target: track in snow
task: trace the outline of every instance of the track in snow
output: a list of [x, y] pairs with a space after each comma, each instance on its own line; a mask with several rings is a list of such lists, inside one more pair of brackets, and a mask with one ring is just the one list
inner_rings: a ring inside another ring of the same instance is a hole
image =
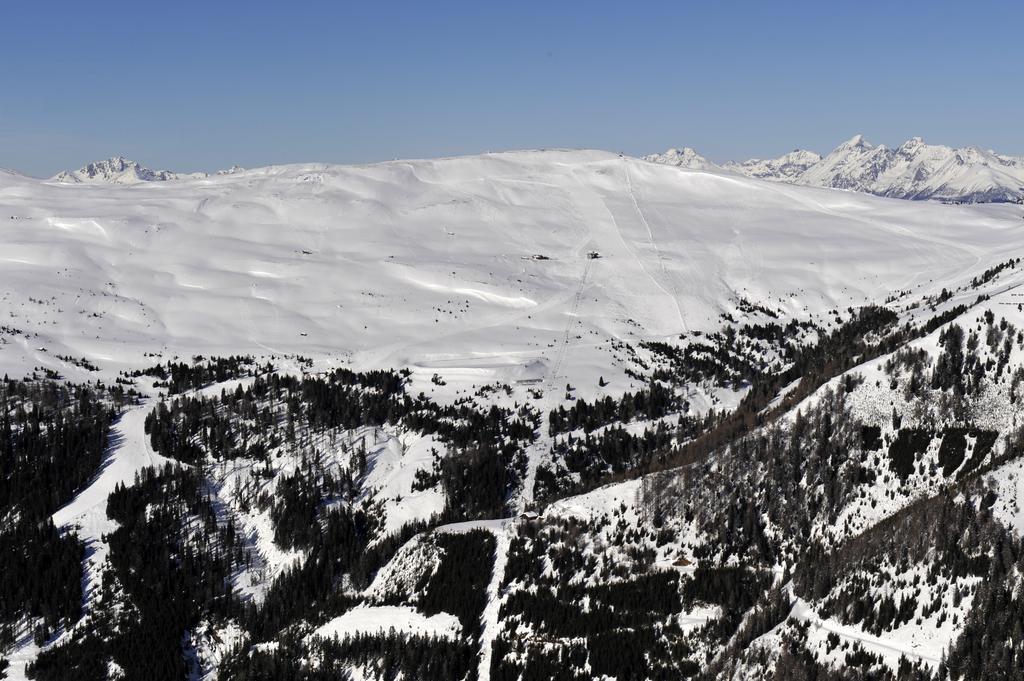
[[901, 656], [922, 661], [928, 664], [934, 668], [940, 663], [940, 657], [923, 654], [914, 650], [911, 645], [901, 645], [897, 642], [880, 638], [867, 633], [858, 631], [853, 627], [840, 624], [829, 620], [823, 619], [801, 599], [797, 599], [790, 614], [791, 618], [806, 622], [817, 629], [835, 634], [845, 640], [860, 644], [867, 650], [875, 652], [885, 657]]
[[[75, 531], [85, 545], [86, 555], [83, 571], [83, 610], [88, 611], [95, 603], [101, 584], [102, 569], [106, 561], [109, 547], [102, 537], [116, 530], [117, 524], [108, 518], [106, 513], [107, 497], [117, 484], [133, 485], [136, 474], [145, 468], [178, 462], [161, 456], [153, 451], [144, 430], [144, 422], [151, 406], [150, 401], [145, 399], [141, 404], [124, 411], [112, 425], [104, 458], [98, 471], [90, 482], [73, 500], [52, 515], [54, 526], [66, 531]], [[6, 678], [12, 681], [27, 679], [26, 667], [33, 662], [40, 652], [30, 635], [25, 635], [8, 654], [9, 667]]]
[[628, 162], [624, 163], [626, 183], [626, 189], [636, 212], [648, 234], [650, 243], [654, 251], [666, 283], [671, 290], [666, 289], [662, 284], [652, 277], [656, 285], [660, 288], [671, 298], [676, 309], [682, 333], [689, 333], [685, 318], [679, 303], [678, 297], [673, 280], [666, 267], [664, 255], [658, 246], [651, 228], [637, 200], [632, 184], [631, 175]]
[[[558, 393], [558, 381], [567, 354], [572, 343], [573, 330], [578, 321], [578, 313], [590, 275], [593, 260], [587, 254], [583, 271], [579, 279], [568, 313], [568, 318], [561, 342], [556, 350], [555, 360], [551, 368], [547, 373], [542, 384], [543, 396], [540, 407], [543, 416], [561, 401], [555, 397]], [[542, 460], [547, 457], [551, 446], [551, 440], [542, 421], [539, 434], [536, 440], [527, 447], [527, 471], [524, 477], [518, 510], [523, 510], [533, 502], [537, 470]]]
[[458, 533], [481, 529], [491, 532], [495, 538], [495, 558], [492, 570], [492, 577], [487, 588], [488, 601], [482, 616], [482, 629], [480, 637], [480, 651], [477, 681], [490, 681], [490, 673], [493, 645], [500, 631], [499, 615], [501, 603], [501, 587], [507, 566], [510, 543], [509, 531], [513, 519], [498, 519], [496, 520], [472, 521], [459, 523], [438, 527], [434, 531]]
[[562, 342], [558, 351], [556, 360], [549, 374], [547, 383], [552, 383], [558, 379], [567, 353], [570, 346], [574, 327], [578, 319], [578, 312], [594, 260], [587, 256], [583, 272], [580, 278], [568, 313], [569, 317], [565, 329]]
[[148, 399], [127, 410], [120, 415], [111, 428], [107, 451], [99, 470], [90, 483], [68, 504], [53, 514], [52, 519], [57, 528], [76, 531], [86, 547], [87, 563], [85, 576], [87, 588], [83, 593], [88, 608], [100, 586], [100, 573], [109, 549], [102, 536], [116, 530], [117, 524], [106, 516], [107, 498], [117, 484], [132, 486], [137, 474], [145, 468], [180, 463], [155, 453], [144, 430], [145, 419], [152, 405]]

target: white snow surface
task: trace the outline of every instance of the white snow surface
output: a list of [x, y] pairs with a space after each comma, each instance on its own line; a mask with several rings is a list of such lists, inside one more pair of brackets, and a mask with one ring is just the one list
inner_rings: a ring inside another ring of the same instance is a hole
[[156, 453], [144, 431], [143, 422], [154, 405], [149, 401], [144, 401], [139, 405], [126, 410], [113, 425], [109, 439], [108, 451], [95, 478], [69, 503], [53, 515], [53, 522], [58, 527], [76, 527], [82, 535], [91, 537], [114, 531], [117, 525], [106, 517], [107, 497], [117, 484], [132, 485], [136, 474], [149, 467], [160, 467], [174, 461]]
[[992, 509], [994, 515], [997, 519], [1013, 529], [1018, 537], [1024, 536], [1024, 461], [1018, 459], [1007, 463], [986, 475], [986, 480], [997, 494]]
[[444, 511], [445, 495], [438, 487], [417, 491], [411, 491], [417, 470], [429, 471], [432, 466], [432, 450], [443, 456], [447, 447], [432, 436], [413, 433], [404, 433], [397, 437], [388, 437], [368, 450], [368, 471], [362, 484], [365, 495], [386, 501], [386, 512], [382, 537], [398, 531], [404, 525], [414, 520], [427, 519]]
[[457, 617], [448, 613], [439, 613], [427, 616], [408, 606], [359, 606], [348, 611], [316, 629], [307, 639], [314, 637], [343, 639], [362, 634], [386, 633], [390, 631], [404, 634], [456, 639], [461, 635], [461, 625]]
[[[835, 620], [820, 617], [804, 600], [797, 598], [789, 617], [811, 623], [808, 632], [808, 645], [811, 649], [822, 647], [829, 633], [836, 634], [842, 640], [861, 645], [864, 649], [879, 656], [893, 670], [898, 669], [900, 658], [905, 657], [912, 661], [918, 660], [933, 668], [939, 664], [945, 647], [954, 636], [951, 622], [939, 628], [929, 622], [932, 626], [911, 626], [890, 636], [882, 637], [873, 635], [855, 626], [845, 625]], [[842, 666], [846, 651], [836, 650], [829, 660], [834, 666]]]
[[[0, 180], [0, 326], [0, 368], [15, 377], [43, 365], [76, 380], [112, 379], [120, 369], [150, 366], [162, 357], [248, 353], [260, 356], [299, 353], [329, 366], [345, 363], [360, 368], [409, 366], [419, 377], [452, 377], [461, 389], [488, 383], [570, 378], [584, 399], [595, 396], [600, 375], [620, 391], [632, 388], [621, 368], [609, 368], [610, 340], [672, 339], [682, 332], [715, 331], [740, 296], [800, 319], [883, 299], [895, 289], [928, 292], [955, 276], [978, 273], [1024, 247], [1024, 228], [1017, 206], [948, 206], [904, 202], [663, 166], [599, 151], [535, 151], [357, 166], [289, 165], [172, 182], [65, 184], [4, 174]], [[63, 358], [88, 358], [102, 369], [94, 374]]]
[[623, 507], [627, 508], [631, 516], [635, 517], [635, 502], [642, 484], [641, 478], [623, 482], [606, 485], [584, 494], [566, 498], [554, 502], [545, 509], [545, 516], [562, 517], [573, 517], [583, 520], [593, 520], [614, 510]]
[[169, 463], [178, 463], [154, 452], [148, 437], [144, 431], [144, 421], [153, 404], [147, 400], [123, 413], [114, 424], [109, 435], [108, 450], [95, 477], [72, 501], [54, 513], [52, 519], [55, 526], [75, 531], [86, 547], [85, 588], [84, 598], [88, 604], [93, 602], [101, 585], [101, 571], [109, 548], [103, 537], [117, 529], [117, 523], [108, 518], [106, 510], [108, 496], [118, 484], [129, 486], [133, 484], [136, 474], [149, 467], [161, 467]]

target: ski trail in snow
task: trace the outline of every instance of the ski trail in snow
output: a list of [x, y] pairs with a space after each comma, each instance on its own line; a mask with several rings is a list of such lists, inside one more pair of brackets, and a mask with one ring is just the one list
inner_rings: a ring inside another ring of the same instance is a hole
[[65, 506], [52, 515], [54, 526], [69, 531], [76, 531], [86, 547], [84, 606], [87, 611], [99, 592], [102, 567], [106, 560], [109, 548], [102, 536], [117, 529], [117, 523], [109, 519], [106, 512], [107, 498], [117, 484], [132, 486], [136, 475], [145, 468], [180, 463], [157, 454], [153, 449], [144, 430], [145, 419], [152, 405], [150, 400], [144, 400], [141, 404], [127, 410], [120, 415], [111, 428], [106, 454], [99, 470], [87, 487]]
[[480, 638], [480, 651], [477, 681], [490, 681], [490, 674], [493, 645], [500, 631], [499, 613], [501, 604], [501, 585], [504, 580], [508, 559], [508, 555], [511, 541], [510, 536], [514, 521], [510, 519], [461, 522], [439, 527], [434, 531], [458, 533], [481, 529], [491, 532], [495, 539], [495, 556], [491, 580], [487, 587], [488, 602], [482, 615], [482, 628]]
[[[568, 317], [561, 342], [555, 351], [554, 360], [541, 385], [542, 396], [539, 407], [542, 416], [558, 405], [556, 381], [560, 375], [572, 341], [572, 334], [587, 285], [590, 281], [591, 269], [594, 261], [587, 252], [596, 248], [595, 236], [588, 220], [581, 214], [576, 201], [569, 200], [574, 220], [579, 226], [584, 236], [574, 249], [574, 257], [585, 257], [584, 268], [579, 278], [569, 306]], [[537, 471], [542, 462], [550, 458], [551, 440], [547, 433], [546, 425], [542, 419], [539, 436], [526, 448], [527, 470], [523, 480], [522, 489], [516, 506], [518, 511], [523, 511], [533, 503]]]
[[[588, 220], [580, 212], [580, 206], [587, 204], [587, 200], [571, 202], [575, 218], [589, 233], [590, 239], [578, 249], [577, 255], [583, 255], [582, 251], [591, 246], [598, 248], [599, 244], [591, 226], [592, 222], [608, 224], [611, 229], [607, 236], [614, 235], [624, 253], [633, 259], [641, 272], [665, 295], [672, 299], [683, 333], [688, 330], [677, 296], [668, 290], [648, 271], [643, 262], [626, 242], [615, 216], [602, 199], [592, 192], [583, 196], [595, 203], [595, 209], [599, 206], [605, 214]], [[546, 375], [542, 387], [544, 395], [541, 405], [544, 414], [558, 406], [560, 400], [555, 397], [564, 362], [572, 345], [572, 334], [594, 260], [587, 258], [569, 310], [569, 316], [560, 346], [557, 350], [552, 368]], [[519, 510], [524, 510], [533, 500], [537, 471], [543, 460], [549, 458], [552, 439], [547, 435], [546, 426], [542, 421], [540, 436], [527, 448], [527, 470], [520, 499]], [[626, 188], [636, 212], [647, 231], [651, 245], [656, 253], [665, 280], [671, 284], [662, 254], [653, 237], [653, 232], [633, 193], [628, 163], [626, 167]], [[586, 186], [577, 174], [573, 173], [574, 180], [585, 190]]]
[[[593, 260], [588, 257], [569, 308], [569, 317], [551, 369], [547, 373], [541, 386], [543, 393], [541, 404], [542, 416], [558, 405], [557, 392], [557, 381], [572, 342], [573, 327], [578, 320], [578, 313], [589, 278]], [[551, 446], [551, 438], [547, 435], [546, 424], [542, 418], [539, 436], [526, 448], [527, 466], [517, 509], [522, 512], [533, 502], [537, 471], [543, 459], [547, 459]]]
[[[608, 248], [612, 257], [619, 255], [627, 256], [635, 265], [637, 274], [643, 277], [651, 283], [656, 291], [663, 295], [672, 297], [668, 291], [649, 270], [648, 266], [626, 239], [613, 211], [604, 197], [584, 180], [586, 179], [574, 170], [573, 177], [582, 193], [578, 195], [573, 205], [578, 215], [580, 208], [587, 211], [587, 223], [590, 227], [596, 245], [603, 252]], [[678, 300], [676, 301], [677, 318], [679, 314]], [[634, 199], [634, 209], [638, 208]], [[642, 212], [637, 212], [642, 218]], [[581, 214], [579, 219], [584, 219]]]
[[[230, 577], [231, 582], [238, 592], [254, 597], [253, 591], [249, 588], [252, 583], [244, 584], [244, 578], [249, 577], [251, 581], [258, 575], [266, 575], [269, 570], [269, 561], [259, 545], [256, 531], [249, 527], [243, 519], [237, 519], [236, 530], [242, 541], [242, 549], [249, 553], [251, 564], [247, 567], [237, 567]], [[203, 484], [204, 494], [211, 504], [219, 528], [223, 528], [236, 519], [229, 503], [225, 501], [224, 483], [218, 479], [212, 469], [208, 473], [204, 472]]]
[[843, 639], [859, 643], [866, 649], [881, 654], [883, 658], [902, 655], [930, 664], [933, 668], [939, 664], [941, 658], [914, 651], [909, 645], [899, 645], [898, 642], [883, 639], [859, 630], [857, 628], [822, 618], [802, 599], [796, 598], [790, 617], [806, 622], [818, 629], [835, 634]]
[[480, 664], [478, 670], [478, 681], [490, 681], [490, 673], [493, 649], [493, 644], [499, 634], [501, 624], [499, 618], [500, 604], [500, 590], [506, 571], [510, 541], [507, 522], [498, 530], [493, 531], [496, 540], [495, 551], [495, 559], [492, 571], [492, 579], [487, 588], [488, 602], [483, 614], [483, 627], [480, 638], [481, 644]]
[[557, 354], [555, 363], [548, 375], [551, 382], [557, 380], [569, 348], [571, 341], [574, 324], [578, 319], [577, 315], [588, 280], [593, 260], [588, 256], [568, 312], [569, 318], [567, 322], [563, 336], [563, 341]]
[[[107, 498], [117, 484], [130, 485], [134, 483], [136, 474], [146, 468], [170, 463], [180, 465], [177, 461], [164, 457], [154, 452], [144, 430], [145, 419], [152, 406], [152, 400], [145, 401], [123, 412], [111, 426], [107, 449], [99, 469], [87, 486], [77, 494], [73, 500], [53, 514], [52, 521], [56, 527], [65, 531], [75, 531], [85, 547], [86, 555], [83, 567], [83, 615], [95, 606], [101, 585], [102, 571], [109, 552], [109, 547], [102, 537], [117, 529], [117, 523], [109, 519], [106, 512]], [[27, 678], [26, 667], [36, 659], [40, 651], [33, 641], [31, 635], [27, 634], [11, 649], [7, 658], [10, 663], [6, 677], [12, 681], [20, 681]], [[68, 632], [62, 632], [53, 643], [55, 644]]]
[[522, 490], [517, 504], [513, 504], [517, 512], [522, 512], [528, 509], [534, 502], [537, 472], [542, 462], [550, 460], [550, 454], [552, 439], [548, 433], [548, 427], [546, 415], [557, 405], [557, 401], [554, 397], [554, 386], [550, 372], [542, 385], [543, 394], [538, 408], [541, 413], [541, 422], [537, 438], [526, 447], [525, 452], [527, 459], [527, 469], [523, 481]]
[[646, 229], [650, 243], [655, 253], [665, 281], [672, 290], [670, 291], [663, 285], [652, 277], [656, 285], [667, 295], [671, 298], [676, 309], [678, 317], [683, 333], [690, 334], [680, 305], [673, 281], [665, 265], [665, 258], [656, 241], [652, 230], [638, 202], [632, 185], [628, 159], [624, 161], [626, 188], [635, 210], [640, 220]]

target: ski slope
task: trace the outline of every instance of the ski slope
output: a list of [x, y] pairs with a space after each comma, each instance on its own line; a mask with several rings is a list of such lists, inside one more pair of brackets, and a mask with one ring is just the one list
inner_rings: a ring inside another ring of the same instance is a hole
[[53, 522], [56, 527], [76, 532], [85, 545], [87, 554], [84, 578], [85, 582], [84, 596], [87, 607], [94, 601], [101, 586], [101, 570], [110, 549], [104, 537], [117, 529], [117, 523], [107, 517], [107, 499], [117, 485], [132, 486], [138, 473], [148, 467], [161, 467], [169, 463], [178, 463], [154, 452], [144, 429], [144, 422], [153, 405], [148, 400], [122, 413], [111, 429], [107, 453], [96, 476], [71, 502], [53, 514]]
[[[102, 573], [110, 549], [104, 537], [118, 528], [116, 522], [106, 517], [107, 497], [117, 484], [131, 485], [137, 473], [148, 467], [159, 466], [174, 462], [154, 452], [144, 431], [144, 421], [153, 404], [146, 399], [139, 405], [124, 412], [111, 428], [107, 452], [97, 473], [85, 488], [69, 503], [54, 513], [52, 519], [55, 526], [64, 530], [75, 532], [85, 545], [85, 564], [83, 568], [83, 611], [86, 612], [96, 604], [102, 584]], [[26, 679], [26, 666], [36, 659], [40, 649], [33, 641], [31, 632], [24, 632], [8, 652], [7, 658], [10, 664], [5, 678], [15, 681]], [[52, 645], [59, 641], [65, 632], [58, 631], [48, 645]]]

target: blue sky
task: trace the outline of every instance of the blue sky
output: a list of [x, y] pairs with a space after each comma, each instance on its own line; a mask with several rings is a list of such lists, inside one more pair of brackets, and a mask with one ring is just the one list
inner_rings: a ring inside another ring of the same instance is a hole
[[1024, 2], [857, 2], [508, 2], [191, 2], [32, 2], [17, 0], [5, 4], [0, 36], [0, 165], [40, 176], [120, 152], [154, 167], [190, 170], [304, 161], [354, 162], [460, 154], [512, 148], [593, 147], [638, 154], [689, 145], [714, 160], [777, 155], [799, 146], [825, 152], [859, 131], [875, 143], [897, 144], [912, 135], [951, 145], [975, 144], [1007, 153], [1024, 154]]

